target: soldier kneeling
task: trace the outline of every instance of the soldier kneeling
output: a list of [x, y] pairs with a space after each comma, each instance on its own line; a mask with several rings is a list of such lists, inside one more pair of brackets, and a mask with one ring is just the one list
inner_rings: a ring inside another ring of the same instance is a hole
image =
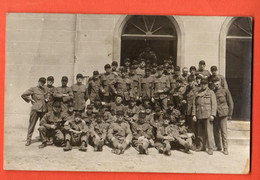
[[82, 120], [82, 116], [80, 112], [78, 112], [75, 114], [75, 118], [73, 120], [69, 120], [64, 124], [64, 128], [66, 132], [65, 135], [66, 148], [65, 146], [63, 150], [65, 151], [69, 151], [73, 148], [72, 147], [71, 145], [75, 146], [79, 146], [80, 144], [79, 150], [84, 152], [87, 151], [88, 141], [88, 129], [84, 120]]
[[154, 144], [154, 143], [152, 139], [152, 128], [148, 122], [146, 122], [146, 115], [145, 111], [140, 111], [138, 120], [134, 123], [132, 127], [133, 131], [133, 145], [137, 151], [141, 154], [148, 154], [148, 148], [150, 144]]
[[48, 137], [53, 139], [53, 143], [57, 146], [61, 146], [63, 144], [64, 140], [64, 136], [61, 130], [63, 122], [61, 112], [61, 106], [60, 102], [56, 101], [53, 105], [53, 111], [51, 111], [44, 115], [40, 122], [40, 126], [38, 130], [39, 130], [40, 135], [42, 142], [42, 143], [39, 147], [39, 148], [43, 148], [47, 146]]
[[125, 149], [129, 146], [132, 139], [132, 132], [131, 132], [129, 124], [124, 121], [124, 112], [122, 111], [117, 111], [116, 115], [117, 120], [110, 125], [108, 129], [108, 133], [107, 135], [108, 139], [112, 145], [113, 147], [113, 148], [112, 152], [119, 155], [124, 153]]
[[95, 116], [96, 119], [91, 126], [90, 133], [90, 142], [94, 147], [94, 151], [103, 151], [104, 142], [106, 139], [107, 133], [107, 129], [108, 125], [104, 122], [104, 114], [100, 112]]

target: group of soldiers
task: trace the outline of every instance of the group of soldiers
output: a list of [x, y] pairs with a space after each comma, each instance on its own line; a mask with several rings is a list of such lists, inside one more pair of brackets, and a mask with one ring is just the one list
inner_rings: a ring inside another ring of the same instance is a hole
[[111, 146], [114, 154], [123, 154], [131, 145], [141, 154], [148, 154], [148, 147], [155, 147], [161, 154], [171, 155], [171, 149], [182, 149], [187, 153], [194, 151], [206, 151], [210, 156], [215, 151], [221, 151], [226, 155], [228, 154], [227, 131], [227, 121], [231, 118], [233, 110], [233, 102], [225, 78], [219, 74], [216, 66], [212, 66], [209, 71], [205, 69], [206, 65], [204, 60], [200, 60], [198, 69], [194, 66], [181, 68], [178, 66], [174, 66], [171, 58], [166, 60], [160, 65], [141, 59], [139, 61], [126, 58], [123, 66], [119, 67], [116, 61], [104, 66], [105, 73], [96, 72], [84, 82], [85, 77], [81, 74], [77, 74], [75, 84], [68, 86], [68, 77], [63, 76], [61, 80], [61, 86], [54, 88], [54, 76], [49, 76], [46, 84], [46, 78], [41, 77], [38, 82], [38, 86], [31, 88], [22, 94], [22, 98], [27, 102], [32, 102], [26, 146], [30, 146], [32, 136], [36, 123], [40, 119], [39, 133], [42, 143], [38, 148], [43, 148], [50, 144], [62, 147], [64, 151], [69, 151], [74, 146], [79, 146], [79, 151], [86, 151], [89, 144], [93, 146], [95, 151], [102, 151], [104, 145]]

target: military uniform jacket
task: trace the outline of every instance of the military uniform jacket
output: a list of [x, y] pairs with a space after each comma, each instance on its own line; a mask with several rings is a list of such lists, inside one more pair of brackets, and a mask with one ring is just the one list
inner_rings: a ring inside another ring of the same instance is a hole
[[188, 86], [186, 89], [186, 90], [184, 94], [184, 98], [186, 101], [186, 106], [185, 115], [192, 115], [193, 100], [194, 100], [196, 93], [199, 90], [195, 87], [192, 88]]
[[38, 112], [46, 112], [47, 110], [47, 108], [45, 100], [47, 98], [47, 94], [48, 92], [46, 88], [42, 88], [38, 86], [34, 87], [33, 87], [23, 93], [21, 96], [25, 101], [29, 103], [30, 101], [30, 96], [36, 102], [32, 103], [32, 110], [34, 110]]
[[203, 78], [208, 78], [210, 76], [210, 72], [207, 70], [205, 70], [201, 71], [203, 70], [198, 70], [197, 73]]
[[113, 137], [119, 140], [123, 140], [128, 139], [130, 143], [132, 139], [132, 133], [130, 129], [130, 127], [128, 123], [124, 122], [119, 123], [115, 122], [116, 123], [113, 123], [109, 126], [108, 131], [108, 132], [107, 136], [110, 141]]
[[[60, 86], [60, 87], [55, 88], [54, 91], [54, 95], [53, 93], [54, 99], [54, 100], [62, 102], [61, 103], [62, 111], [66, 112], [68, 109], [68, 103], [72, 101], [73, 99], [73, 93], [71, 88], [67, 86], [65, 87]], [[64, 94], [68, 94], [70, 96], [65, 97], [61, 96]]]
[[138, 119], [139, 111], [140, 113], [140, 108], [137, 106], [131, 107], [127, 106], [129, 107], [125, 109], [126, 111], [126, 118], [128, 121], [131, 120], [136, 121]]
[[135, 97], [139, 96], [140, 92], [139, 93], [140, 80], [140, 76], [136, 74], [132, 75], [129, 75], [130, 81], [131, 79], [131, 83], [130, 87], [131, 87], [130, 93], [130, 97]]
[[163, 75], [162, 76], [158, 76], [154, 78], [153, 86], [152, 91], [152, 95], [155, 99], [156, 98], [162, 99], [167, 98], [167, 94], [170, 88], [170, 84], [169, 79], [167, 76]]
[[82, 113], [82, 118], [86, 123], [87, 124], [92, 124], [90, 123], [94, 122], [94, 114], [92, 114]]
[[139, 66], [136, 70], [136, 74], [142, 77], [145, 75], [145, 69], [141, 69]]
[[92, 137], [97, 136], [103, 139], [106, 139], [108, 126], [107, 125], [106, 123], [102, 122], [99, 123], [95, 122], [93, 123], [92, 124], [90, 130], [90, 134]]
[[[65, 123], [64, 127], [66, 131], [70, 131], [68, 130], [72, 129], [76, 131], [82, 131], [82, 133], [87, 133], [89, 131], [87, 126], [85, 122], [82, 120], [78, 122], [77, 122], [74, 120], [70, 120], [66, 122]], [[73, 134], [78, 137], [80, 135], [78, 134]]]
[[43, 117], [40, 122], [40, 126], [43, 126], [47, 128], [47, 129], [51, 129], [51, 125], [55, 125], [56, 127], [56, 129], [61, 129], [63, 125], [62, 115], [61, 113], [55, 114], [55, 113], [51, 111], [51, 112], [46, 113]]
[[228, 116], [232, 116], [233, 110], [233, 102], [232, 97], [228, 89], [221, 88], [216, 90], [215, 91], [217, 102], [217, 115], [220, 117]]
[[140, 96], [144, 98], [146, 97], [151, 98], [152, 94], [152, 90], [154, 78], [151, 76], [147, 77], [142, 77], [140, 80], [140, 84], [139, 88]]
[[115, 81], [115, 86], [117, 93], [118, 94], [122, 96], [127, 100], [131, 99], [130, 98], [130, 96], [129, 91], [131, 87], [131, 83], [132, 83], [130, 79], [127, 77], [123, 78], [119, 77], [117, 77]]
[[99, 96], [100, 95], [101, 83], [99, 79], [96, 80], [92, 79], [94, 80], [90, 80], [88, 86], [88, 95], [90, 100], [93, 101], [96, 99], [100, 99]]
[[151, 139], [153, 135], [152, 134], [152, 128], [149, 123], [145, 123], [141, 124], [137, 122], [135, 123], [134, 123], [132, 127], [133, 135], [133, 139], [137, 139], [136, 140], [140, 137], [143, 136], [148, 139]]
[[205, 90], [200, 90], [197, 92], [193, 101], [193, 104], [192, 115], [197, 117], [199, 119], [207, 119], [211, 116], [216, 116], [217, 106], [216, 97], [214, 92], [208, 88]]
[[53, 96], [55, 87], [53, 86], [47, 86], [49, 85], [45, 86], [47, 90], [47, 97], [48, 103], [47, 101], [48, 106], [52, 106], [54, 101], [54, 97]]
[[125, 106], [122, 104], [112, 103], [111, 106], [111, 110], [114, 110], [115, 114], [119, 111], [124, 111], [122, 112], [126, 113], [126, 106]]
[[85, 102], [87, 101], [88, 97], [88, 93], [86, 85], [82, 84], [73, 84], [71, 88], [73, 92], [74, 97], [73, 95], [74, 110], [83, 110], [85, 107]]
[[170, 83], [170, 89], [169, 93], [172, 94], [173, 94], [174, 90], [176, 87], [176, 79], [171, 75], [169, 76], [168, 76]]
[[112, 95], [112, 92], [116, 91], [115, 90], [114, 85], [116, 76], [112, 73], [104, 73], [101, 77], [101, 90], [105, 90], [104, 91], [103, 95], [106, 96]]
[[157, 130], [157, 139], [161, 141], [164, 141], [164, 136], [170, 136], [174, 138], [177, 137], [179, 137], [180, 133], [179, 134], [178, 126], [171, 124], [167, 126], [163, 126], [165, 125], [159, 127]]

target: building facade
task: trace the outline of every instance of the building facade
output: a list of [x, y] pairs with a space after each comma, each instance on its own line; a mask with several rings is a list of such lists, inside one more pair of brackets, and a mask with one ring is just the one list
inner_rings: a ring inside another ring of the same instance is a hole
[[107, 15], [67, 14], [51, 14], [9, 13], [6, 19], [6, 32], [5, 105], [5, 114], [8, 116], [14, 116], [18, 114], [26, 116], [29, 112], [29, 106], [19, 97], [25, 90], [36, 85], [39, 77], [46, 77], [52, 75], [55, 79], [54, 86], [60, 86], [61, 77], [65, 75], [69, 77], [69, 86], [75, 81], [75, 74], [80, 73], [86, 76], [91, 76], [94, 70], [104, 72], [104, 65], [115, 60], [123, 64], [124, 58], [130, 56], [131, 59], [135, 59], [149, 45], [154, 52], [156, 53], [159, 63], [170, 56], [173, 56], [176, 65], [183, 67], [198, 66], [199, 60], [206, 60], [206, 69], [210, 69], [211, 65], [216, 65], [219, 69], [219, 73], [226, 77], [235, 103], [234, 119], [250, 120], [251, 90], [252, 37], [252, 18], [201, 16], [157, 16]]

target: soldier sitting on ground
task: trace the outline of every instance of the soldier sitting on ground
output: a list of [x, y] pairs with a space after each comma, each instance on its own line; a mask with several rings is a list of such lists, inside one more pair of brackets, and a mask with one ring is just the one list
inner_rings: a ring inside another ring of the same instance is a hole
[[113, 148], [112, 152], [119, 155], [124, 153], [124, 152], [129, 145], [130, 145], [132, 138], [132, 133], [130, 129], [130, 127], [128, 123], [124, 122], [124, 112], [122, 111], [117, 111], [117, 121], [113, 123], [109, 126], [108, 131], [107, 137], [111, 144], [112, 144]]
[[133, 124], [133, 145], [137, 151], [141, 154], [148, 154], [148, 148], [150, 144], [153, 145], [154, 143], [152, 139], [153, 135], [152, 134], [152, 128], [148, 122], [146, 122], [146, 116], [145, 111], [140, 111], [137, 122]]
[[94, 146], [94, 151], [103, 151], [104, 142], [105, 142], [107, 134], [107, 124], [104, 122], [103, 117], [104, 119], [104, 114], [100, 112], [95, 117], [95, 122], [92, 123], [90, 131], [90, 144]]
[[40, 123], [39, 131], [42, 142], [42, 143], [39, 147], [39, 148], [43, 148], [47, 146], [47, 144], [48, 138], [52, 137], [53, 141], [53, 143], [57, 146], [61, 146], [64, 141], [64, 136], [61, 130], [63, 122], [62, 117], [61, 110], [61, 106], [60, 102], [56, 101], [53, 105], [53, 111], [51, 111], [44, 115]]
[[83, 151], [83, 152], [87, 151], [88, 141], [88, 129], [84, 120], [82, 120], [82, 116], [80, 112], [77, 112], [75, 115], [75, 119], [67, 121], [66, 122], [64, 125], [65, 131], [66, 129], [65, 137], [66, 147], [64, 147], [64, 151], [68, 151], [72, 149], [71, 145], [76, 146], [80, 146], [79, 149], [79, 151]]

